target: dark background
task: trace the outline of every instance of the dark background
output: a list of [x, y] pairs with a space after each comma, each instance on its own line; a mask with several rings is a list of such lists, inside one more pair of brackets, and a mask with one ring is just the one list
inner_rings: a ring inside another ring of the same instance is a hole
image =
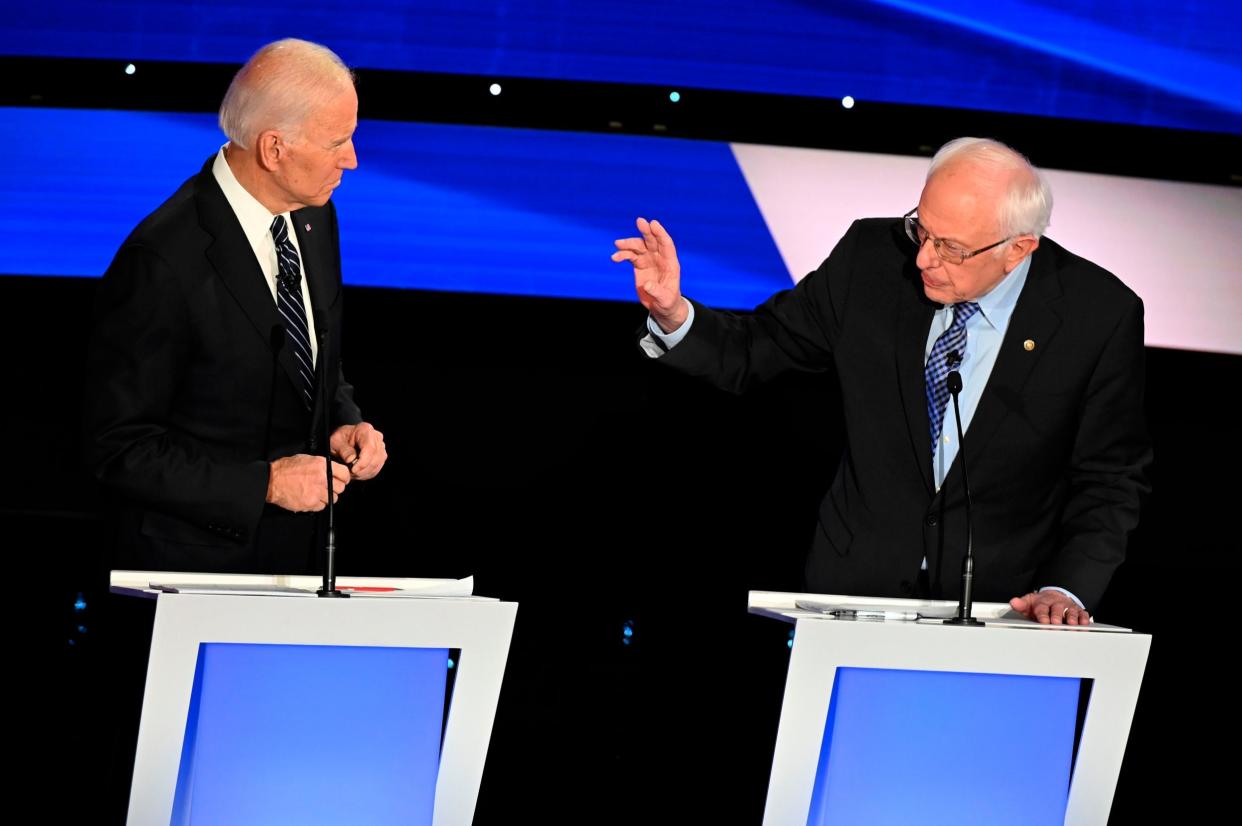
[[[391, 460], [380, 478], [347, 491], [340, 513], [341, 574], [475, 576], [477, 592], [521, 603], [476, 822], [700, 819], [753, 824], [761, 817], [788, 653], [788, 626], [745, 614], [747, 589], [796, 589], [816, 510], [842, 445], [837, 392], [832, 376], [798, 376], [739, 399], [688, 382], [644, 361], [631, 343], [642, 309], [626, 305], [350, 288], [347, 293], [346, 369], [368, 417], [386, 434]], [[27, 698], [16, 729], [34, 759], [30, 770], [54, 787], [70, 788], [89, 821], [116, 806], [128, 783], [111, 773], [118, 719], [135, 712], [135, 685], [117, 670], [142, 671], [142, 647], [110, 642], [114, 626], [134, 634], [144, 610], [106, 596], [107, 530], [93, 489], [78, 468], [77, 430], [81, 368], [94, 281], [74, 279], [0, 278], [0, 344], [13, 373], [2, 422], [12, 446], [2, 494], [6, 557], [16, 568], [15, 637], [27, 644], [19, 679]], [[1220, 355], [1148, 350], [1148, 409], [1156, 451], [1153, 492], [1131, 550], [1096, 616], [1154, 635], [1151, 655], [1111, 822], [1134, 822], [1156, 797], [1178, 797], [1186, 818], [1217, 813], [1232, 798], [1230, 761], [1207, 759], [1237, 731], [1237, 709], [1222, 666], [1236, 649], [1231, 619], [1239, 568], [1236, 526], [1238, 427], [1223, 390], [1242, 381], [1242, 359]], [[1017, 762], [1042, 759], [1001, 739], [971, 748]], [[456, 336], [466, 317], [489, 335]], [[398, 350], [383, 329], [408, 330]], [[636, 633], [623, 644], [626, 621]]]

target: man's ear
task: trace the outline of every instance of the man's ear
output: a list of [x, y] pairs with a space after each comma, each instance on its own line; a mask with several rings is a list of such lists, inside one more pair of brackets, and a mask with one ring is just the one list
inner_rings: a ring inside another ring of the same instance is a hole
[[279, 132], [275, 130], [266, 130], [258, 136], [255, 147], [256, 159], [261, 168], [270, 172], [275, 170], [283, 159], [287, 151], [286, 146]]
[[1005, 272], [1009, 273], [1018, 266], [1022, 259], [1034, 252], [1039, 247], [1039, 239], [1033, 236], [1028, 235], [1019, 237], [1009, 242], [1006, 248], [1005, 259]]

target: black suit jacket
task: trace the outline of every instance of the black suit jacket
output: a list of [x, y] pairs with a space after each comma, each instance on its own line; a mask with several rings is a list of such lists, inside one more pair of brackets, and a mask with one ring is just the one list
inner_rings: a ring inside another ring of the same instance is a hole
[[[696, 319], [686, 338], [659, 361], [736, 392], [785, 370], [837, 368], [843, 400], [848, 442], [841, 464], [822, 505], [806, 569], [808, 587], [813, 591], [884, 596], [911, 596], [923, 557], [928, 559], [933, 594], [957, 599], [966, 540], [965, 507], [959, 458], [950, 468], [940, 492], [935, 491], [925, 396], [924, 351], [935, 305], [924, 296], [912, 246], [896, 219], [869, 219], [856, 222], [817, 271], [746, 316], [718, 313], [695, 303]], [[1092, 610], [1124, 556], [1127, 534], [1135, 526], [1151, 453], [1142, 408], [1144, 377], [1142, 301], [1115, 277], [1044, 237], [1038, 248], [991, 374], [963, 442], [973, 494], [976, 599], [1001, 601], [1047, 585], [1069, 589]]]
[[[86, 413], [87, 455], [94, 474], [120, 500], [120, 564], [153, 569], [220, 571], [296, 572], [310, 569], [316, 515], [294, 514], [265, 504], [269, 460], [320, 448], [323, 412], [317, 397], [314, 411], [307, 410], [298, 392], [293, 352], [278, 339], [279, 317], [269, 286], [237, 219], [212, 174], [213, 159], [137, 227], [121, 247], [101, 282], [88, 358]], [[327, 370], [330, 427], [362, 420], [340, 371], [341, 282], [338, 232], [334, 208], [330, 205], [292, 212], [312, 306], [327, 336], [318, 357]]]

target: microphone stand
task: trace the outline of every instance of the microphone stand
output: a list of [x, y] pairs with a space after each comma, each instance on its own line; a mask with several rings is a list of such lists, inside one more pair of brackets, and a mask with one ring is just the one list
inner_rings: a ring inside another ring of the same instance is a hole
[[327, 506], [326, 556], [322, 587], [315, 593], [321, 598], [347, 598], [351, 595], [336, 589], [335, 563], [336, 547], [334, 523], [334, 482], [330, 442], [330, 427], [327, 388], [327, 364], [326, 331], [323, 326], [326, 321], [326, 313], [317, 319], [317, 336], [319, 343], [319, 363], [317, 367], [321, 413], [323, 424], [323, 453], [326, 463]]
[[952, 370], [946, 378], [946, 385], [953, 399], [953, 405], [959, 442], [958, 454], [962, 467], [966, 506], [967, 534], [967, 547], [962, 566], [962, 584], [957, 617], [945, 620], [943, 624], [969, 627], [984, 627], [983, 622], [971, 616], [973, 605], [972, 591], [973, 583], [973, 523], [971, 509], [971, 496], [968, 478], [963, 429], [961, 422], [958, 396], [963, 386], [959, 371]]

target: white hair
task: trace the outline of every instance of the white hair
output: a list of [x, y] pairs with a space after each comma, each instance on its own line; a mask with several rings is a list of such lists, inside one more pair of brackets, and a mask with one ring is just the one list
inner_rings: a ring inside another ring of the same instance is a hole
[[1051, 189], [1043, 175], [1024, 156], [1001, 142], [985, 138], [963, 137], [948, 142], [940, 148], [931, 160], [927, 175], [928, 181], [941, 168], [950, 162], [966, 161], [1011, 172], [1008, 188], [1000, 205], [998, 219], [1001, 231], [1009, 237], [1030, 234], [1040, 238], [1050, 222], [1053, 200]]
[[236, 74], [223, 99], [219, 112], [219, 125], [232, 143], [246, 149], [253, 149], [259, 135], [265, 130], [274, 129], [295, 140], [311, 111], [329, 100], [354, 81], [352, 73], [336, 54], [324, 46], [307, 41], [291, 38], [274, 42], [260, 48]]

